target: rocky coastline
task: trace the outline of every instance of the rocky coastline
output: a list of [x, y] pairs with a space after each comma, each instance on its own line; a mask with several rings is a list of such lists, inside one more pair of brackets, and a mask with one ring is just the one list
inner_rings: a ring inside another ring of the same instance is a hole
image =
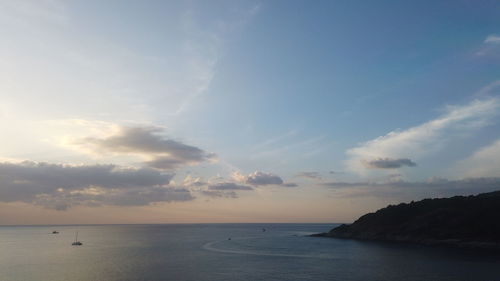
[[351, 224], [343, 224], [325, 233], [313, 234], [314, 237], [327, 237], [349, 239], [413, 243], [436, 246], [458, 247], [458, 248], [491, 250], [500, 252], [500, 191], [496, 191], [472, 196], [456, 196], [449, 198], [427, 199], [415, 202], [390, 205], [375, 212], [364, 215]]

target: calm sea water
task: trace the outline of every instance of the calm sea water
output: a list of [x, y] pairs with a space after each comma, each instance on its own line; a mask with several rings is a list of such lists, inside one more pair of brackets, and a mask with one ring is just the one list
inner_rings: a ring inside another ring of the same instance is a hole
[[[78, 281], [101, 280], [105, 281], [148, 280], [288, 280], [454, 280], [500, 280], [500, 256], [475, 253], [459, 250], [432, 248], [420, 246], [308, 237], [304, 235], [330, 230], [333, 224], [200, 224], [196, 225], [122, 225], [88, 226], [48, 226], [0, 227], [0, 281], [25, 281], [30, 280], [45, 281], [71, 280]], [[77, 228], [83, 246], [70, 246]], [[54, 230], [58, 230], [60, 234], [49, 234]]]

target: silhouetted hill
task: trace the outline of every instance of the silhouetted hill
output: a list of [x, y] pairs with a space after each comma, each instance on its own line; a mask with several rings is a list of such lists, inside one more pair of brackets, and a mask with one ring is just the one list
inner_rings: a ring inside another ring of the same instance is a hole
[[317, 234], [312, 236], [389, 241], [409, 242], [433, 245], [445, 245], [472, 248], [500, 249], [500, 191], [496, 191], [472, 196], [457, 196], [449, 198], [433, 199], [425, 199], [417, 202], [403, 203], [396, 205], [390, 205], [375, 212], [364, 215], [350, 225], [343, 224], [327, 233]]

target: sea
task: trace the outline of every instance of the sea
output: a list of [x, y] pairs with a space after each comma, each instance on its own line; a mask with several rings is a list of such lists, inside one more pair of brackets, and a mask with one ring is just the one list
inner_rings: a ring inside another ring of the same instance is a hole
[[[308, 237], [309, 234], [329, 231], [336, 224], [158, 224], [154, 225], [91, 225], [69, 226], [0, 226], [0, 281], [94, 281], [183, 280], [210, 281], [239, 280], [243, 281], [266, 280], [330, 280], [349, 281], [390, 280], [489, 281], [500, 280], [500, 258], [498, 254], [414, 245], [313, 237]], [[83, 246], [72, 246], [76, 231]]]

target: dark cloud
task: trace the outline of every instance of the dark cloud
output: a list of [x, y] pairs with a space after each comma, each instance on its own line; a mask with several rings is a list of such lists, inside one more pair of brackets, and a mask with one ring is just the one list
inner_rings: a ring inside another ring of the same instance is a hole
[[209, 190], [253, 190], [253, 188], [249, 186], [236, 184], [237, 183], [231, 183], [227, 182], [229, 183], [221, 183], [210, 185], [208, 187]]
[[320, 173], [316, 172], [301, 172], [297, 174], [297, 177], [300, 177], [310, 179], [318, 180], [322, 179]]
[[59, 210], [65, 210], [73, 206], [77, 206], [81, 205], [93, 207], [105, 205], [126, 206], [142, 206], [160, 202], [187, 201], [194, 199], [189, 190], [181, 188], [163, 187], [141, 187], [124, 190], [116, 189], [103, 191], [94, 188], [72, 191], [63, 190], [49, 194], [38, 194], [35, 199], [27, 202], [39, 205], [49, 208]]
[[214, 184], [208, 185], [208, 190], [200, 190], [201, 194], [210, 197], [233, 198], [238, 198], [236, 191], [245, 191], [254, 190], [254, 187], [242, 184], [237, 183], [238, 181], [247, 183], [255, 186], [262, 185], [277, 185], [285, 187], [297, 187], [297, 184], [293, 183], [284, 183], [282, 179], [276, 175], [265, 173], [259, 172], [255, 172], [255, 173], [245, 176], [238, 173], [235, 177], [237, 182], [225, 182]]
[[196, 164], [216, 158], [215, 154], [206, 152], [197, 147], [184, 144], [178, 141], [165, 138], [161, 133], [164, 133], [162, 129], [154, 127], [123, 127], [117, 134], [104, 139], [92, 138], [84, 138], [76, 143], [96, 151], [129, 154], [143, 154], [153, 159], [145, 163], [151, 167], [169, 170], [176, 169], [182, 166]]
[[346, 182], [327, 182], [325, 183], [319, 183], [319, 185], [331, 188], [338, 189], [353, 187], [367, 186], [371, 185], [371, 183], [365, 182], [352, 182], [354, 183]]
[[135, 206], [148, 205], [152, 203], [161, 202], [186, 201], [194, 199], [189, 190], [182, 188], [175, 188], [155, 187], [150, 188], [144, 188], [129, 190], [108, 196], [104, 196], [105, 200], [103, 201], [113, 204], [111, 205], [128, 206]]
[[375, 169], [393, 169], [400, 168], [404, 166], [413, 167], [417, 166], [416, 165], [413, 161], [407, 158], [396, 159], [386, 158], [380, 158], [378, 159], [373, 160], [369, 161], [366, 161], [365, 164], [368, 168]]
[[278, 176], [270, 173], [265, 173], [258, 171], [254, 173], [249, 175], [246, 179], [246, 183], [254, 185], [279, 185], [283, 184], [283, 180]]
[[285, 183], [282, 178], [277, 175], [270, 173], [266, 173], [258, 171], [255, 172], [246, 176], [239, 174], [236, 178], [237, 181], [244, 182], [251, 185], [255, 186], [274, 185], [286, 187], [295, 187], [299, 186], [295, 183]]
[[174, 159], [169, 156], [159, 156], [150, 161], [146, 161], [145, 164], [149, 167], [165, 170], [174, 170], [186, 165], [186, 162], [182, 160], [176, 159]]
[[210, 190], [203, 190], [205, 191], [201, 191], [202, 195], [215, 198], [238, 198], [238, 196], [236, 192], [232, 191], [228, 191]]
[[484, 177], [482, 178], [469, 178], [457, 180], [451, 180], [440, 178], [434, 178], [427, 181], [415, 182], [403, 181], [383, 182], [379, 183], [373, 182], [338, 182], [322, 183], [320, 185], [341, 191], [345, 191], [342, 196], [353, 197], [371, 196], [376, 197], [386, 197], [390, 198], [395, 197], [416, 199], [424, 197], [438, 197], [460, 195], [467, 195], [498, 190], [500, 190], [500, 177], [492, 177], [488, 178]]
[[173, 188], [168, 185], [173, 176], [172, 174], [165, 174], [153, 169], [141, 169], [123, 168], [113, 165], [85, 165], [75, 166], [56, 164], [29, 162], [20, 163], [0, 163], [0, 202], [13, 202], [18, 201], [36, 204], [60, 210], [64, 210], [75, 205], [145, 205], [156, 202], [183, 201], [194, 199], [188, 190]]

